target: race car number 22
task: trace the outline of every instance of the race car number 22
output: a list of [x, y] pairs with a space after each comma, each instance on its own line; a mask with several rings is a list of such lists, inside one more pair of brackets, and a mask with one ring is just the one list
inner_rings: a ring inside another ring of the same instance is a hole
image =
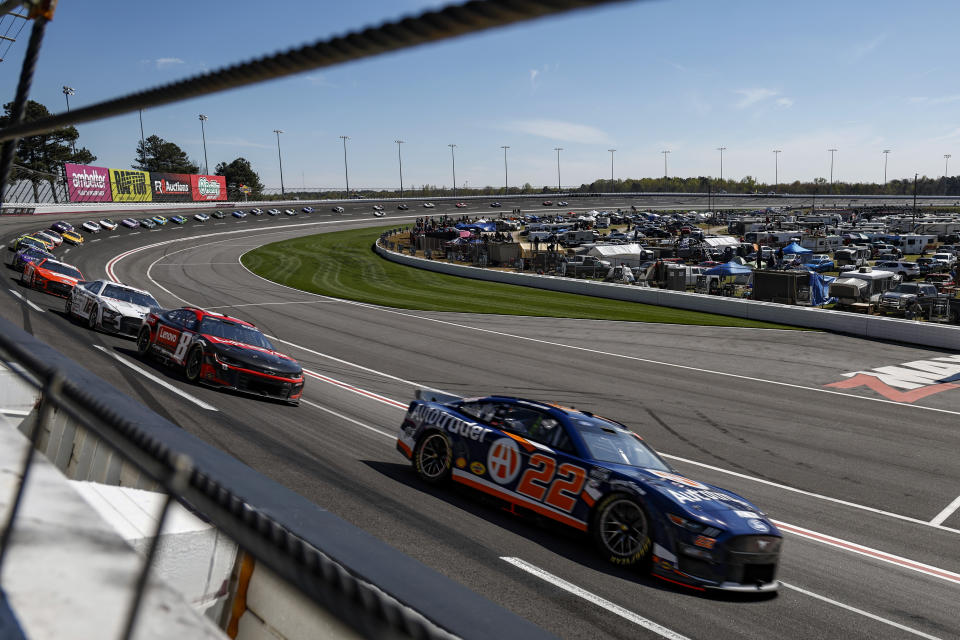
[[516, 492], [566, 512], [572, 511], [576, 503], [577, 497], [582, 489], [586, 479], [586, 473], [583, 468], [567, 463], [560, 464], [558, 468], [555, 458], [540, 454], [535, 454], [530, 457], [529, 463], [530, 467], [525, 471], [517, 486]]

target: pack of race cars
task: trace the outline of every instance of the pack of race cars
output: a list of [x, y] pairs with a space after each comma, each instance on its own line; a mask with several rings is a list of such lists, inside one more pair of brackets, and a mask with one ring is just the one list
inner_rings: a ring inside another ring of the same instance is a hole
[[[65, 298], [65, 314], [72, 320], [81, 320], [91, 329], [136, 339], [139, 353], [144, 357], [158, 358], [164, 363], [181, 369], [188, 381], [298, 405], [302, 394], [304, 379], [302, 368], [294, 359], [276, 350], [269, 340], [251, 323], [225, 315], [190, 307], [163, 309], [157, 300], [147, 291], [107, 279], [86, 280], [78, 268], [56, 258], [52, 251], [74, 232], [72, 226], [65, 222], [56, 222], [48, 229], [19, 236], [9, 247], [13, 254], [8, 266], [20, 272], [19, 281], [22, 286]], [[90, 228], [84, 227], [88, 233], [96, 233]]]
[[[764, 512], [739, 495], [680, 475], [637, 434], [623, 424], [564, 406], [505, 396], [466, 398], [434, 392], [418, 392], [399, 428], [396, 447], [425, 483], [451, 482], [530, 514], [586, 534], [605, 558], [614, 564], [643, 567], [656, 577], [688, 588], [748, 592], [774, 592], [783, 536]], [[297, 405], [303, 396], [304, 371], [295, 359], [282, 353], [251, 322], [190, 306], [165, 310], [150, 292], [107, 279], [86, 280], [78, 268], [57, 259], [52, 252], [72, 234], [83, 240], [67, 223], [57, 222], [51, 228], [16, 238], [11, 267], [20, 272], [21, 285], [65, 298], [65, 315], [93, 329], [135, 339], [138, 353], [180, 370], [187, 381]], [[122, 226], [135, 228], [125, 219]]]

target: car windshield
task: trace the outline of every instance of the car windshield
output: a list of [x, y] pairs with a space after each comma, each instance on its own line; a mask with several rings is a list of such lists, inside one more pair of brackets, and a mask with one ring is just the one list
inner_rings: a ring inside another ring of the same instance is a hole
[[107, 284], [100, 296], [126, 302], [145, 307], [159, 307], [159, 304], [153, 297], [148, 294], [124, 287], [112, 284]]
[[80, 280], [82, 276], [80, 272], [72, 266], [61, 263], [50, 261], [49, 260], [40, 265], [42, 268], [56, 273]]
[[647, 445], [635, 434], [621, 426], [595, 417], [583, 416], [571, 416], [571, 422], [585, 443], [592, 459], [603, 462], [608, 462], [664, 471], [671, 471], [670, 467]]
[[273, 346], [263, 335], [260, 331], [255, 328], [225, 319], [206, 315], [201, 322], [199, 329], [200, 333], [259, 347], [274, 350]]
[[895, 289], [900, 293], [917, 293], [918, 289], [918, 285], [914, 284], [901, 284]]

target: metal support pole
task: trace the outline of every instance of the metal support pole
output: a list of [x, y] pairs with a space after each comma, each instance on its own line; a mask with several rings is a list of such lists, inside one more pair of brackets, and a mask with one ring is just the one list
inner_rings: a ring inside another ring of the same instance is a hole
[[671, 151], [669, 150], [664, 150], [660, 152], [663, 154], [664, 158], [664, 179], [668, 178], [667, 159], [667, 154], [671, 153]]
[[403, 198], [403, 188], [402, 167], [401, 146], [405, 141], [397, 139], [395, 142], [398, 146], [398, 162], [399, 166], [400, 188], [400, 197]]
[[510, 147], [505, 145], [500, 147], [504, 150], [504, 160], [505, 180], [505, 184], [504, 195], [507, 195], [508, 191], [508, 172], [507, 155], [507, 151]]
[[452, 172], [453, 184], [453, 197], [456, 198], [456, 189], [455, 166], [455, 157], [454, 150], [457, 145], [455, 144], [447, 144], [451, 149]]
[[342, 139], [343, 144], [344, 158], [345, 173], [346, 193], [346, 198], [350, 197], [348, 165], [347, 157], [346, 142], [351, 137], [342, 135], [338, 137]]
[[553, 149], [557, 152], [557, 163], [558, 185], [558, 194], [561, 190], [560, 169], [560, 152], [564, 149], [558, 147]]
[[[209, 168], [207, 156], [207, 150], [205, 140], [205, 130], [204, 123], [208, 118], [205, 114], [200, 114], [199, 117], [201, 124], [205, 164], [205, 171], [208, 176], [209, 174]], [[141, 131], [142, 129], [142, 115], [141, 117]], [[279, 139], [278, 141], [278, 149], [279, 147]]]
[[[35, 18], [20, 75], [16, 93], [7, 127], [18, 125], [22, 122], [26, 103], [28, 98], [39, 53], [48, 20], [42, 16]], [[1, 207], [19, 138], [12, 138], [5, 143], [0, 154], [0, 205]]]

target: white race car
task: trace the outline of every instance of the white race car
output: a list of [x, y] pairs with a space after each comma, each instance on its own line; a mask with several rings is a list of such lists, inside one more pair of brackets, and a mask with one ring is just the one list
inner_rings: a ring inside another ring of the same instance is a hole
[[109, 332], [132, 336], [137, 336], [146, 315], [152, 310], [160, 308], [159, 304], [153, 296], [145, 291], [107, 280], [97, 280], [78, 283], [73, 289], [66, 302], [66, 312], [69, 317], [77, 317], [86, 320], [88, 327], [94, 330], [100, 329]]

